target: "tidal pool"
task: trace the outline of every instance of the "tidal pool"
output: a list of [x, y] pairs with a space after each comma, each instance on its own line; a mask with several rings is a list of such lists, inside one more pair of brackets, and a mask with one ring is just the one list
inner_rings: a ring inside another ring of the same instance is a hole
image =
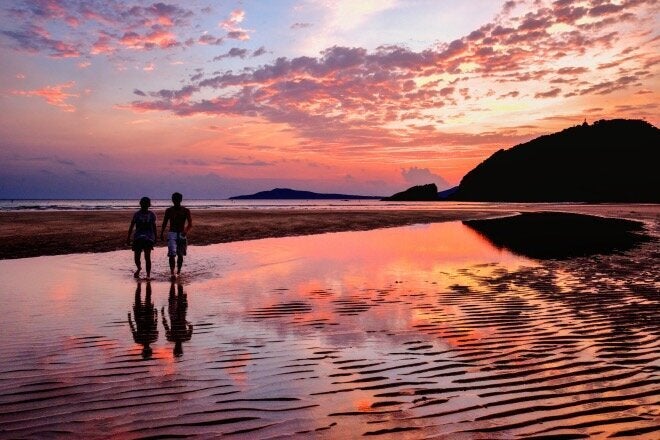
[[0, 326], [0, 438], [162, 438], [177, 436], [268, 438], [291, 437], [356, 438], [368, 435], [396, 438], [481, 438], [556, 435], [578, 438], [595, 434], [653, 438], [658, 435], [660, 327], [655, 316], [658, 305], [658, 276], [652, 265], [656, 242], [645, 243], [626, 254], [547, 262], [524, 258], [497, 247], [460, 221], [398, 228], [259, 240], [190, 248], [181, 279], [171, 284], [163, 248], [154, 251], [155, 275], [151, 282], [133, 280], [130, 251], [0, 261], [4, 280]]

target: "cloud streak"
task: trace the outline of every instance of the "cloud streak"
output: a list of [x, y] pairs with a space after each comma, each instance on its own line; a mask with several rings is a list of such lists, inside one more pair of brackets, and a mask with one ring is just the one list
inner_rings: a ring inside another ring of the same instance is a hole
[[44, 87], [39, 89], [29, 90], [15, 90], [11, 91], [12, 94], [18, 96], [33, 97], [37, 97], [41, 98], [49, 104], [56, 107], [66, 112], [75, 112], [76, 108], [67, 101], [71, 98], [76, 98], [81, 95], [73, 93], [68, 93], [67, 90], [73, 88], [75, 84], [74, 80], [66, 83]]

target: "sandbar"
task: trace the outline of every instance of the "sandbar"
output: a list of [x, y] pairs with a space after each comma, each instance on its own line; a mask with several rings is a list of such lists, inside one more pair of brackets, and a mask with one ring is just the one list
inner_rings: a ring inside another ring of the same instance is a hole
[[[579, 205], [473, 203], [455, 209], [439, 202], [438, 209], [329, 210], [319, 209], [273, 209], [193, 210], [194, 227], [189, 236], [190, 245], [201, 245], [277, 237], [307, 235], [331, 232], [354, 231], [448, 221], [473, 220], [513, 214], [517, 212], [547, 210], [565, 211], [645, 220], [655, 224], [660, 224], [660, 205]], [[103, 211], [66, 211], [0, 212], [0, 259], [9, 259], [77, 253], [102, 252], [127, 249], [126, 239], [129, 222], [133, 211], [123, 210], [107, 210]], [[163, 210], [155, 210], [158, 217], [159, 227], [163, 216]], [[165, 246], [159, 240], [156, 247]]]

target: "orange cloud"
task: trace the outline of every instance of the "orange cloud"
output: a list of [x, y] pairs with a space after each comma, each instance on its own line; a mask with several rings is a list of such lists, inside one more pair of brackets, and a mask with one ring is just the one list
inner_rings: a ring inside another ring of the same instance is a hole
[[75, 84], [74, 80], [60, 85], [47, 86], [41, 89], [29, 90], [26, 91], [22, 90], [15, 90], [11, 92], [14, 95], [31, 97], [36, 96], [42, 98], [49, 104], [57, 107], [67, 112], [73, 112], [77, 109], [71, 104], [66, 101], [70, 98], [75, 97], [79, 97], [79, 94], [66, 93], [65, 90], [72, 88]]
[[179, 44], [176, 40], [175, 35], [168, 31], [164, 30], [155, 30], [144, 35], [141, 35], [135, 32], [128, 32], [123, 35], [120, 40], [120, 43], [124, 46], [131, 49], [152, 49], [158, 47], [163, 49], [179, 45]]
[[105, 34], [101, 34], [94, 44], [92, 46], [90, 52], [92, 55], [105, 54], [111, 54], [115, 52], [116, 48], [112, 45], [112, 41], [110, 36]]

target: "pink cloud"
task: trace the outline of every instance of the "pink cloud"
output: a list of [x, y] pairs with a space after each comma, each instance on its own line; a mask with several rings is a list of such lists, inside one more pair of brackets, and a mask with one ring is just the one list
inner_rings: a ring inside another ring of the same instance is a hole
[[78, 27], [80, 24], [80, 20], [77, 18], [73, 16], [67, 16], [65, 20], [66, 23], [71, 27]]
[[565, 67], [557, 70], [557, 73], [561, 75], [577, 75], [585, 73], [589, 71], [589, 69], [585, 67]]
[[243, 10], [237, 9], [232, 11], [227, 19], [219, 23], [220, 27], [228, 31], [235, 30], [244, 19], [245, 17], [245, 11]]
[[112, 41], [110, 36], [106, 34], [101, 34], [94, 44], [92, 46], [90, 52], [92, 55], [103, 54], [111, 54], [115, 52], [116, 48], [112, 45]]
[[[0, 36], [8, 39], [16, 50], [31, 53], [46, 53], [53, 57], [76, 57], [84, 55], [110, 55], [122, 48], [134, 50], [166, 50], [182, 46], [178, 41], [175, 30], [194, 32], [189, 21], [194, 15], [192, 11], [175, 5], [159, 2], [146, 6], [139, 6], [120, 0], [91, 0], [83, 2], [72, 2], [61, 0], [27, 0], [18, 3], [11, 11], [13, 15], [21, 18], [0, 32]], [[89, 39], [89, 33], [67, 32], [66, 28], [79, 27], [82, 23], [93, 30], [92, 35], [97, 35], [96, 39]], [[51, 36], [45, 29], [57, 29], [60, 35]], [[65, 26], [57, 28], [57, 23]]]
[[[357, 149], [384, 146], [395, 148], [429, 148], [439, 145], [451, 146], [461, 142], [465, 145], [487, 144], [521, 138], [517, 133], [495, 133], [477, 138], [436, 132], [429, 123], [457, 116], [460, 106], [470, 106], [470, 112], [480, 111], [475, 104], [486, 97], [495, 96], [500, 100], [545, 99], [569, 96], [606, 94], [629, 87], [643, 86], [647, 74], [636, 73], [653, 61], [653, 56], [642, 50], [626, 62], [638, 67], [609, 81], [598, 80], [596, 67], [571, 66], [558, 68], [594, 50], [604, 51], [621, 45], [622, 35], [606, 26], [583, 27], [583, 17], [591, 17], [592, 24], [602, 15], [614, 19], [636, 12], [650, 3], [640, 0], [622, 2], [620, 11], [593, 13], [571, 6], [572, 2], [556, 1], [529, 14], [513, 16], [519, 8], [508, 2], [497, 19], [460, 38], [419, 51], [397, 46], [382, 46], [373, 51], [358, 47], [329, 47], [317, 56], [281, 57], [268, 64], [235, 72], [225, 71], [203, 79], [201, 74], [192, 76], [181, 89], [153, 92], [127, 106], [136, 111], [167, 111], [180, 116], [200, 114], [213, 115], [258, 117], [271, 122], [288, 124], [301, 138], [310, 140], [309, 148]], [[238, 29], [246, 14], [237, 9], [219, 26], [230, 32]], [[494, 91], [478, 90], [482, 80], [516, 87]], [[219, 57], [248, 55], [241, 48], [235, 48]], [[539, 84], [563, 84], [539, 90]], [[441, 117], [436, 114], [441, 109], [448, 112]], [[406, 123], [392, 128], [393, 121]], [[596, 5], [609, 4], [604, 0]], [[439, 81], [438, 76], [449, 76]]]
[[243, 41], [249, 40], [250, 38], [248, 31], [247, 31], [240, 29], [239, 30], [235, 30], [227, 32], [226, 37], [230, 39], [233, 39]]
[[592, 84], [576, 92], [582, 95], [594, 94], [599, 95], [604, 95], [612, 93], [619, 90], [625, 89], [635, 84], [639, 84], [640, 78], [633, 75], [625, 75], [613, 80], [603, 81]]
[[14, 43], [14, 48], [18, 50], [33, 53], [44, 52], [54, 58], [62, 58], [77, 57], [81, 55], [79, 48], [76, 44], [52, 38], [49, 33], [45, 28], [35, 25], [26, 25], [23, 29], [17, 30], [4, 30], [0, 31], [0, 35], [7, 37]]
[[625, 8], [625, 5], [619, 5], [608, 3], [603, 3], [592, 8], [588, 11], [589, 15], [593, 16], [597, 16], [613, 14], [618, 12]]
[[431, 183], [435, 183], [439, 190], [441, 191], [452, 186], [445, 178], [438, 174], [431, 171], [427, 168], [411, 167], [410, 168], [401, 170], [402, 178], [410, 185], [419, 185]]
[[520, 92], [516, 91], [512, 91], [504, 94], [502, 94], [496, 99], [514, 98], [518, 97], [520, 94]]
[[242, 23], [245, 18], [245, 10], [237, 9], [232, 11], [227, 19], [219, 23], [218, 26], [227, 31], [226, 37], [230, 39], [243, 40], [250, 40], [249, 32], [251, 31], [241, 28], [240, 24]]
[[161, 29], [157, 29], [144, 35], [141, 35], [135, 32], [127, 32], [121, 37], [120, 42], [125, 47], [138, 50], [143, 49], [150, 50], [156, 48], [164, 49], [180, 45], [176, 40], [174, 34], [166, 30]]
[[561, 93], [561, 89], [557, 87], [545, 92], [539, 92], [535, 94], [535, 98], [552, 98], [557, 97]]
[[73, 112], [77, 109], [72, 105], [66, 101], [73, 97], [79, 97], [79, 94], [68, 93], [64, 90], [72, 88], [75, 84], [74, 80], [63, 84], [43, 87], [45, 88], [30, 90], [15, 90], [11, 92], [13, 95], [31, 97], [35, 96], [44, 99], [49, 104], [57, 107], [67, 112]]

